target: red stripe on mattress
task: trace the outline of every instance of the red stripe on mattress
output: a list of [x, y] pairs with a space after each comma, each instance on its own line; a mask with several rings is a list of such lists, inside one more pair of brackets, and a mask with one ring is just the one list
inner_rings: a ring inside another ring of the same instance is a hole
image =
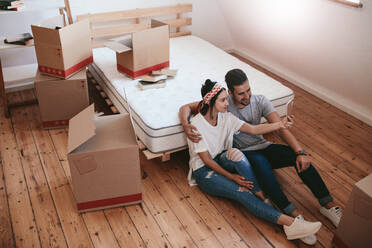
[[42, 65], [39, 65], [38, 67], [40, 72], [50, 75], [59, 77], [64, 78], [66, 78], [72, 74], [80, 70], [93, 62], [93, 56], [91, 56], [86, 59], [69, 68], [66, 70], [62, 70], [46, 66]]
[[142, 200], [142, 193], [138, 193], [140, 194], [136, 194], [118, 197], [106, 199], [99, 200], [86, 202], [80, 203], [77, 204], [77, 208], [79, 211], [82, 210], [95, 209], [93, 208], [105, 207], [109, 206], [114, 205], [129, 203], [138, 201]]
[[48, 121], [42, 122], [43, 129], [44, 128], [51, 128], [55, 127], [68, 126], [69, 122], [69, 120], [57, 120], [53, 121]]
[[119, 64], [117, 64], [117, 67], [118, 71], [119, 71], [126, 74], [132, 78], [136, 78], [136, 77], [144, 75], [150, 72], [155, 70], [159, 70], [163, 68], [169, 67], [169, 61], [162, 63], [146, 68], [137, 71], [133, 71], [127, 68], [126, 68]]

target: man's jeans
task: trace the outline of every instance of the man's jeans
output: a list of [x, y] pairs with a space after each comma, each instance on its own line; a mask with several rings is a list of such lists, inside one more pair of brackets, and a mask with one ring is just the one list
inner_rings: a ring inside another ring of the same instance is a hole
[[275, 205], [285, 213], [289, 214], [296, 208], [294, 204], [288, 201], [287, 197], [284, 194], [274, 176], [272, 169], [276, 169], [291, 166], [295, 167], [296, 171], [304, 184], [306, 184], [318, 200], [322, 207], [333, 200], [325, 184], [315, 168], [311, 165], [304, 171], [299, 174], [296, 165], [296, 154], [289, 146], [277, 144], [271, 144], [265, 149], [250, 151], [243, 151], [243, 152], [251, 164], [254, 172], [259, 183], [264, 192], [272, 201]]
[[251, 166], [246, 157], [242, 153], [242, 160], [235, 162], [227, 158], [226, 153], [228, 152], [223, 152], [214, 159], [218, 164], [226, 170], [232, 173], [237, 173], [246, 178], [244, 180], [252, 181], [255, 187], [250, 191], [243, 187], [242, 187], [235, 182], [216, 172], [212, 169], [205, 165], [192, 173], [199, 187], [207, 193], [215, 196], [224, 197], [238, 201], [250, 212], [257, 216], [273, 223], [277, 223], [278, 219], [282, 213], [271, 207], [253, 195], [251, 191], [256, 192], [261, 191], [261, 190], [253, 173]]

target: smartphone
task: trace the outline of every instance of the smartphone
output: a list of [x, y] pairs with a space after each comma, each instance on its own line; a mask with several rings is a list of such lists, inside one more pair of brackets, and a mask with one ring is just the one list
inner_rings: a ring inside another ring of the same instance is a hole
[[293, 115], [293, 110], [294, 98], [292, 98], [286, 105], [287, 112], [286, 116], [290, 116]]

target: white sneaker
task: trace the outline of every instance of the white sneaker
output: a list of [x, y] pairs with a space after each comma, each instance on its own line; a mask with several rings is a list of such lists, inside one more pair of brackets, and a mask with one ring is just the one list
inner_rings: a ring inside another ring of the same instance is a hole
[[[308, 245], [312, 245], [316, 244], [317, 240], [316, 236], [314, 235], [316, 234], [311, 234], [313, 235], [310, 235], [300, 239], [302, 242]], [[300, 217], [303, 221], [304, 219], [302, 215], [301, 215], [299, 215], [299, 219]]]
[[309, 236], [316, 233], [321, 227], [322, 224], [319, 222], [310, 222], [303, 220], [303, 217], [299, 215], [295, 219], [293, 223], [289, 226], [284, 225], [284, 230], [288, 240], [299, 239]]
[[328, 209], [324, 207], [320, 207], [320, 213], [321, 213], [326, 217], [337, 227], [338, 227], [342, 214], [342, 209], [338, 206], [336, 206]]

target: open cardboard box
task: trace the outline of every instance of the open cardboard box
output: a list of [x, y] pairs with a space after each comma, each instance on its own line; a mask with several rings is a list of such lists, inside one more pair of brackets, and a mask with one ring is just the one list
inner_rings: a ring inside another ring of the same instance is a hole
[[372, 243], [372, 195], [372, 173], [370, 175], [356, 183], [352, 191], [340, 222], [335, 234], [333, 241], [334, 245], [339, 248], [364, 248], [371, 247]]
[[148, 73], [154, 70], [159, 70], [166, 67], [169, 67], [169, 25], [153, 19], [151, 21], [151, 28], [133, 33], [131, 34], [131, 38], [128, 43], [128, 38], [114, 40], [106, 42], [105, 45], [116, 52], [117, 66], [118, 71], [127, 74], [130, 78], [135, 78]]
[[90, 106], [71, 119], [70, 121], [68, 143], [68, 160], [70, 167], [75, 198], [77, 202], [77, 210], [80, 212], [89, 211], [137, 203], [140, 203], [142, 199], [139, 154], [139, 149], [131, 122], [128, 114], [122, 114], [98, 117], [94, 118], [94, 105]]
[[[40, 72], [46, 74], [62, 78], [67, 78], [77, 72], [84, 68], [88, 65], [93, 62], [93, 58], [91, 44], [89, 21], [85, 20], [63, 27], [59, 17], [50, 19], [39, 25], [31, 25], [33, 35], [36, 54]], [[58, 29], [54, 28], [57, 26], [61, 28]]]
[[68, 79], [63, 79], [42, 75], [38, 70], [34, 80], [34, 84], [39, 104], [40, 113], [42, 122], [44, 128], [55, 128], [68, 126], [69, 120], [84, 109], [89, 106], [88, 86], [86, 76], [86, 71], [82, 70]]

